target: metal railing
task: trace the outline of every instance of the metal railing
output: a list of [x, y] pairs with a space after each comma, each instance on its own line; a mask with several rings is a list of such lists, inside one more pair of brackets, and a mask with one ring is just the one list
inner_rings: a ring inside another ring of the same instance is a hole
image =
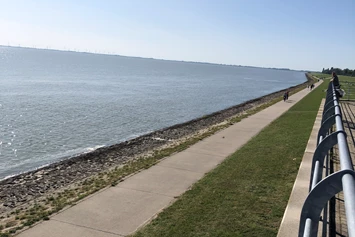
[[[355, 237], [355, 175], [347, 141], [342, 122], [342, 114], [340, 108], [339, 103], [333, 83], [329, 83], [323, 114], [321, 126], [317, 138], [317, 147], [313, 156], [309, 193], [304, 203], [301, 214], [299, 229], [299, 237], [312, 237], [318, 235], [318, 227], [322, 210], [323, 210], [323, 236], [326, 236], [327, 213], [328, 203], [330, 199], [343, 190], [346, 216], [348, 231], [348, 236]], [[339, 157], [341, 169], [335, 173], [329, 174], [328, 164], [327, 159], [329, 159], [329, 153], [336, 144], [338, 144]], [[326, 161], [325, 170], [323, 169], [325, 159]], [[334, 125], [336, 129], [332, 132]], [[323, 172], [325, 176], [322, 180]]]

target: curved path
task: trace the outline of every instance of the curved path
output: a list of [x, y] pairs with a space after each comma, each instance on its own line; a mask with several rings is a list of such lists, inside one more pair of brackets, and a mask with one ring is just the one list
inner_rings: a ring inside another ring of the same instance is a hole
[[199, 142], [190, 147], [182, 152], [171, 155], [154, 166], [130, 177], [116, 186], [105, 189], [90, 196], [74, 206], [70, 207], [51, 217], [50, 221], [45, 221], [19, 234], [20, 237], [77, 237], [81, 236], [92, 237], [104, 237], [125, 236], [131, 234], [148, 222], [183, 193], [192, 185], [247, 142], [269, 124], [276, 119], [310, 92], [309, 88], [290, 96], [287, 102], [281, 101]]

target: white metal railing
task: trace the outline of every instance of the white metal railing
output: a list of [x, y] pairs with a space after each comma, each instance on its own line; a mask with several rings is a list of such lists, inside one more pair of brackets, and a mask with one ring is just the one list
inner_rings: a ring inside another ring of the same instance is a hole
[[[301, 214], [299, 229], [299, 237], [314, 237], [318, 235], [318, 227], [322, 210], [324, 209], [323, 221], [325, 225], [327, 221], [326, 214], [329, 200], [342, 190], [344, 197], [344, 201], [348, 231], [348, 236], [355, 237], [355, 174], [346, 138], [346, 134], [343, 127], [341, 110], [339, 104], [339, 100], [335, 89], [333, 83], [329, 83], [323, 114], [321, 127], [318, 134], [317, 143], [317, 147], [314, 153], [312, 164], [309, 193], [304, 203]], [[328, 158], [329, 151], [337, 144], [338, 145], [340, 165], [340, 170], [332, 174], [328, 174], [327, 165], [324, 179], [323, 174], [324, 161]], [[330, 132], [335, 123], [336, 128], [335, 132]], [[323, 236], [328, 236], [324, 232], [327, 230], [323, 227]]]

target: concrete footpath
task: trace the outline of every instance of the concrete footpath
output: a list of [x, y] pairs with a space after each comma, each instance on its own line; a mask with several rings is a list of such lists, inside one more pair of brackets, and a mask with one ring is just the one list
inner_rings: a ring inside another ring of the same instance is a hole
[[152, 167], [128, 178], [114, 187], [110, 187], [92, 195], [73, 206], [51, 217], [49, 221], [45, 221], [19, 234], [20, 237], [104, 237], [125, 236], [131, 234], [156, 216], [160, 212], [174, 201], [197, 181], [214, 168], [226, 158], [233, 153], [261, 131], [265, 127], [285, 112], [311, 91], [309, 89], [305, 89], [291, 96], [287, 102], [281, 101], [199, 142], [184, 151], [168, 157]]

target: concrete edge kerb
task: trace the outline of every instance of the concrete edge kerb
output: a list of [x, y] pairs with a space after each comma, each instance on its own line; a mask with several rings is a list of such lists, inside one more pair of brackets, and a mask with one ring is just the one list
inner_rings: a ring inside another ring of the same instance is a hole
[[308, 188], [310, 180], [311, 171], [313, 154], [314, 154], [314, 149], [310, 149], [314, 147], [314, 143], [317, 142], [317, 135], [321, 125], [320, 120], [323, 114], [319, 112], [322, 111], [324, 106], [325, 100], [323, 99], [320, 105], [320, 107], [311, 132], [300, 167], [294, 184], [292, 190], [288, 203], [285, 210], [283, 218], [281, 222], [277, 237], [294, 237], [298, 236], [299, 221], [303, 204], [305, 200], [308, 195]]

